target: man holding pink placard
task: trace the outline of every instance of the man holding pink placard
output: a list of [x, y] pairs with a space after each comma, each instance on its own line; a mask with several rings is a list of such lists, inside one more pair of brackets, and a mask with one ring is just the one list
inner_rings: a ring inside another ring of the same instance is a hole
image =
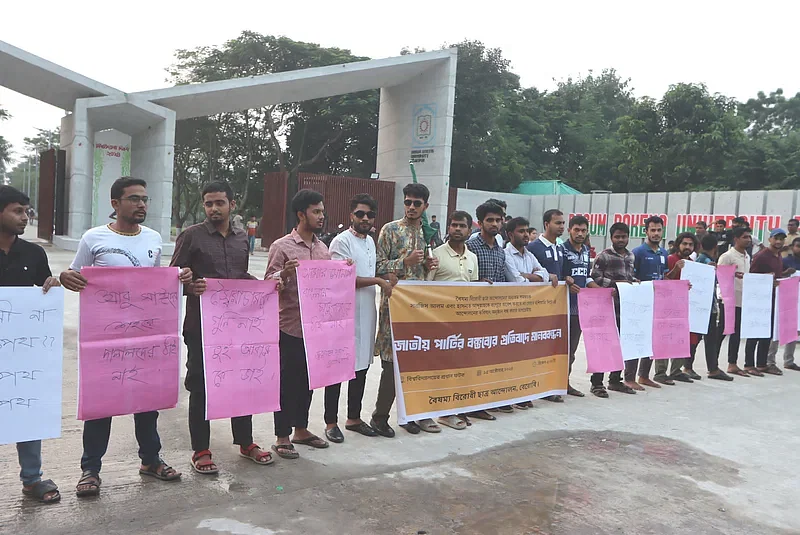
[[280, 293], [280, 411], [274, 413], [275, 434], [277, 439], [272, 448], [281, 458], [296, 459], [300, 456], [292, 444], [302, 444], [317, 448], [327, 448], [329, 443], [308, 431], [309, 409], [313, 392], [309, 388], [309, 378], [301, 319], [296, 268], [301, 260], [331, 260], [327, 246], [318, 239], [317, 234], [323, 229], [325, 214], [322, 194], [309, 189], [302, 189], [291, 200], [291, 209], [297, 219], [297, 226], [291, 233], [275, 241], [270, 248], [269, 260], [265, 277], [278, 280], [282, 283], [283, 289]]
[[[800, 271], [800, 237], [795, 237], [792, 241], [787, 255], [783, 257], [783, 266], [787, 273], [791, 270], [792, 275], [796, 276], [798, 271]], [[794, 341], [786, 344], [784, 350], [784, 369], [796, 371], [800, 371], [800, 367], [794, 362], [794, 352], [798, 341]], [[767, 359], [767, 364], [775, 365], [779, 342], [774, 340], [770, 346]], [[795, 223], [794, 230], [796, 231], [797, 227]], [[790, 220], [790, 231], [792, 230]]]
[[[86, 288], [87, 280], [80, 272], [83, 267], [160, 267], [162, 246], [160, 234], [140, 224], [145, 220], [149, 201], [144, 180], [130, 177], [122, 177], [114, 182], [111, 188], [111, 203], [117, 217], [113, 223], [90, 229], [82, 236], [76, 255], [69, 269], [60, 275], [61, 284], [70, 291], [80, 292]], [[95, 496], [99, 494], [101, 482], [99, 474], [109, 441], [112, 417], [84, 421], [83, 441], [84, 449], [81, 461], [82, 475], [76, 487], [77, 497]], [[180, 478], [182, 474], [169, 466], [159, 455], [161, 444], [157, 429], [158, 411], [149, 411], [134, 414], [136, 433], [141, 461], [140, 474], [151, 476], [164, 481], [173, 481]], [[179, 273], [180, 281], [185, 284], [192, 281], [192, 271], [186, 267]]]
[[[184, 341], [187, 347], [187, 371], [184, 384], [189, 393], [189, 428], [193, 453], [191, 463], [196, 472], [207, 475], [217, 473], [218, 469], [209, 450], [210, 438], [210, 425], [207, 419], [207, 383], [205, 372], [200, 297], [206, 291], [206, 278], [256, 280], [249, 272], [249, 244], [245, 230], [234, 227], [231, 223], [231, 213], [236, 207], [233, 190], [227, 183], [213, 182], [203, 187], [202, 197], [206, 218], [204, 222], [188, 227], [177, 238], [170, 266], [190, 267], [196, 279], [186, 286], [187, 308], [183, 331]], [[239, 455], [257, 464], [266, 465], [274, 462], [270, 451], [263, 451], [252, 439], [252, 415], [231, 417], [231, 426], [234, 444], [239, 446]]]

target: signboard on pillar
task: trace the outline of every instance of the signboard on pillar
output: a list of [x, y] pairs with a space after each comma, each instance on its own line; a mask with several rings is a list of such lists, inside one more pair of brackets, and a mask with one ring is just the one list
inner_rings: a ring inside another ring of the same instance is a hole
[[[677, 234], [684, 232], [695, 232], [695, 226], [698, 221], [703, 221], [707, 224], [709, 229], [713, 230], [715, 222], [719, 220], [725, 220], [727, 229], [731, 228], [733, 219], [738, 216], [731, 214], [679, 214], [676, 216], [677, 230]], [[740, 215], [748, 221], [754, 237], [763, 242], [768, 239], [770, 231], [775, 228], [780, 228], [782, 219], [781, 215]]]
[[630, 238], [646, 238], [646, 231], [644, 227], [644, 223], [650, 216], [659, 216], [664, 222], [664, 233], [663, 235], [666, 239], [667, 233], [668, 218], [666, 214], [650, 213], [614, 213], [614, 223], [618, 222], [622, 222], [628, 225], [630, 229]]
[[413, 127], [413, 132], [410, 156], [409, 160], [416, 166], [423, 165], [436, 151], [430, 146], [435, 144], [435, 129], [436, 107], [435, 103], [416, 105], [414, 111], [414, 115], [412, 123]]
[[573, 216], [580, 215], [586, 217], [589, 222], [589, 235], [592, 236], [605, 237], [607, 232], [607, 213], [569, 213], [568, 216], [567, 223], [571, 220]]
[[94, 140], [93, 169], [92, 208], [92, 226], [97, 226], [105, 224], [113, 220], [109, 216], [112, 212], [110, 201], [110, 192], [112, 184], [119, 178], [123, 176], [129, 176], [131, 172], [131, 155], [130, 146], [131, 140], [130, 136], [115, 130], [106, 130], [95, 133]]

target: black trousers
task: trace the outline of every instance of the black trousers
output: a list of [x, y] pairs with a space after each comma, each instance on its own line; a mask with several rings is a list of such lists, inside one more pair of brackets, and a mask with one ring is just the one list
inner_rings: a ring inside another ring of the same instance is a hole
[[[590, 378], [591, 386], [602, 386], [604, 379], [604, 373], [593, 373]], [[622, 382], [622, 370], [610, 372], [609, 379], [609, 383], [618, 383]], [[618, 315], [616, 319], [617, 326], [619, 332], [620, 326], [620, 318]], [[574, 351], [571, 350], [571, 356], [574, 355]], [[574, 358], [571, 358], [571, 363]], [[638, 362], [637, 360], [632, 362]], [[578, 316], [571, 316], [574, 317]]]
[[[741, 338], [740, 339], [741, 329], [742, 311], [741, 307], [734, 307], [735, 311], [735, 332], [729, 335], [728, 352], [728, 363], [735, 365], [737, 364]], [[720, 304], [720, 316], [719, 320], [720, 328], [720, 332], [724, 331], [725, 318], [726, 308], [724, 304]], [[721, 335], [719, 342], [720, 346], [726, 335]], [[730, 307], [727, 312], [730, 313]]]
[[[348, 381], [347, 418], [353, 420], [357, 420], [361, 418], [362, 403], [365, 387], [368, 368], [363, 370], [357, 371], [354, 379]], [[325, 388], [324, 407], [324, 418], [326, 424], [336, 424], [338, 421], [338, 409], [341, 387], [341, 383], [328, 386]]]
[[389, 418], [389, 414], [395, 399], [395, 389], [393, 361], [387, 361], [381, 360], [382, 371], [379, 386], [375, 408], [372, 417], [376, 422], [387, 422]]
[[303, 339], [292, 336], [281, 331], [279, 340], [280, 356], [280, 399], [281, 411], [275, 412], [274, 417], [275, 435], [280, 438], [290, 437], [293, 428], [308, 428], [309, 412], [313, 391], [309, 390], [309, 383], [305, 349]]
[[[719, 370], [718, 362], [722, 335], [724, 328], [724, 323], [717, 324], [717, 313], [713, 311], [710, 316], [707, 334], [701, 336], [704, 343], [707, 368], [710, 373]], [[686, 361], [686, 367], [692, 370], [695, 359], [696, 351], [699, 344], [690, 344], [690, 356]]]
[[[184, 340], [188, 350], [187, 363], [187, 373], [184, 384], [186, 389], [190, 392], [189, 401], [189, 426], [192, 448], [194, 452], [199, 452], [209, 449], [210, 441], [210, 425], [205, 416], [206, 400], [202, 338], [200, 334], [190, 333], [184, 333]], [[233, 439], [233, 443], [242, 447], [247, 447], [253, 444], [252, 429], [252, 416], [231, 417], [231, 424]]]

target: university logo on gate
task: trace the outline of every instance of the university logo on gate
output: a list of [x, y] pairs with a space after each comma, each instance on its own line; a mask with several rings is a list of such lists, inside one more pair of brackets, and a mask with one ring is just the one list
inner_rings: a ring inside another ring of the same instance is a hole
[[436, 115], [435, 110], [435, 104], [420, 105], [415, 108], [413, 121], [414, 127], [413, 146], [425, 146], [430, 144], [434, 138], [434, 119]]

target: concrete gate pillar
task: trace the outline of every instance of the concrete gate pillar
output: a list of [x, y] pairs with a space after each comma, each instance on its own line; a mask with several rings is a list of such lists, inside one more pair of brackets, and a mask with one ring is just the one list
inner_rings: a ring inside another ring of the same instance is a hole
[[380, 180], [391, 180], [396, 182], [394, 214], [397, 219], [403, 216], [402, 188], [412, 180], [408, 161], [414, 162], [418, 180], [429, 188], [431, 193], [428, 216], [435, 215], [444, 226], [447, 217], [457, 56], [456, 50], [452, 50], [448, 61], [440, 62], [401, 84], [381, 88], [378, 141], [377, 170], [380, 174]]
[[172, 197], [172, 188], [174, 157], [175, 113], [170, 110], [165, 110], [171, 113], [172, 118], [166, 118], [153, 126], [132, 136], [131, 145], [131, 176], [142, 178], [147, 181], [147, 192], [151, 200], [148, 209], [148, 216], [145, 225], [155, 230], [161, 234], [164, 244], [170, 244]]

